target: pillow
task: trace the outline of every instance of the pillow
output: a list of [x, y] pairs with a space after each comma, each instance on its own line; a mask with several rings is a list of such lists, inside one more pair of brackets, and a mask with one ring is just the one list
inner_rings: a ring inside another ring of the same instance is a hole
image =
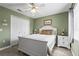
[[39, 33], [45, 35], [52, 35], [53, 33], [53, 31], [51, 30], [43, 30]]

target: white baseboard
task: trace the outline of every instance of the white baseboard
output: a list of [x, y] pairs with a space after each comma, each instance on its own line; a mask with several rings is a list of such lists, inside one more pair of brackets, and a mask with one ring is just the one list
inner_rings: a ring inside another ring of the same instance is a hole
[[12, 47], [10, 46], [5, 46], [7, 47], [0, 48], [0, 52], [1, 51], [5, 49]]

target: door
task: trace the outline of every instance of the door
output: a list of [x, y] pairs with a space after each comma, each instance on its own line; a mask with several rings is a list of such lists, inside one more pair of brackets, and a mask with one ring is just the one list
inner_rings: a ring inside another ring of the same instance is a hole
[[11, 15], [11, 45], [15, 45], [18, 44], [18, 38], [19, 36], [23, 36], [23, 37], [29, 34], [30, 34], [30, 21], [27, 19], [25, 19]]

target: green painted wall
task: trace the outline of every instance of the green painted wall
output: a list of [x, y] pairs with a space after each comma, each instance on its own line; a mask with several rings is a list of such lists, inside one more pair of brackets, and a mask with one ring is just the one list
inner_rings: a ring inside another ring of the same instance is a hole
[[36, 19], [35, 18], [34, 25], [34, 30], [36, 28], [37, 29], [42, 28], [40, 27], [44, 26], [44, 22], [43, 21], [48, 19], [52, 19], [52, 26], [57, 28], [58, 30], [58, 34], [60, 35], [62, 31], [63, 28], [65, 31], [65, 35], [68, 35], [68, 12], [63, 12], [65, 13], [62, 13], [54, 15], [44, 17]]
[[78, 40], [74, 40], [74, 43], [72, 43], [72, 47], [71, 48], [72, 52], [75, 56], [79, 56], [79, 41]]
[[[28, 18], [30, 21], [30, 29], [31, 27], [30, 32], [31, 34], [33, 30], [33, 19], [29, 17], [25, 16], [21, 14], [8, 9], [0, 6], [0, 25], [3, 30], [4, 31], [0, 32], [0, 48], [10, 45], [10, 30], [11, 32], [10, 27], [10, 19], [11, 19], [10, 15], [15, 15], [15, 16], [23, 18], [27, 20]], [[6, 26], [6, 27], [1, 25], [1, 24], [4, 19], [6, 19], [8, 24], [8, 26]], [[3, 43], [3, 41], [4, 40], [7, 42]]]

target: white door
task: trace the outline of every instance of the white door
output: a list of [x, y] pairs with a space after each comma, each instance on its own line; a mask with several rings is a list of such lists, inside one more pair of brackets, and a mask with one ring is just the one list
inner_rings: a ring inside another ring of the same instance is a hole
[[15, 16], [11, 15], [11, 45], [16, 45], [18, 42], [18, 36], [25, 36], [29, 34], [30, 34], [30, 21], [28, 19], [26, 20]]

